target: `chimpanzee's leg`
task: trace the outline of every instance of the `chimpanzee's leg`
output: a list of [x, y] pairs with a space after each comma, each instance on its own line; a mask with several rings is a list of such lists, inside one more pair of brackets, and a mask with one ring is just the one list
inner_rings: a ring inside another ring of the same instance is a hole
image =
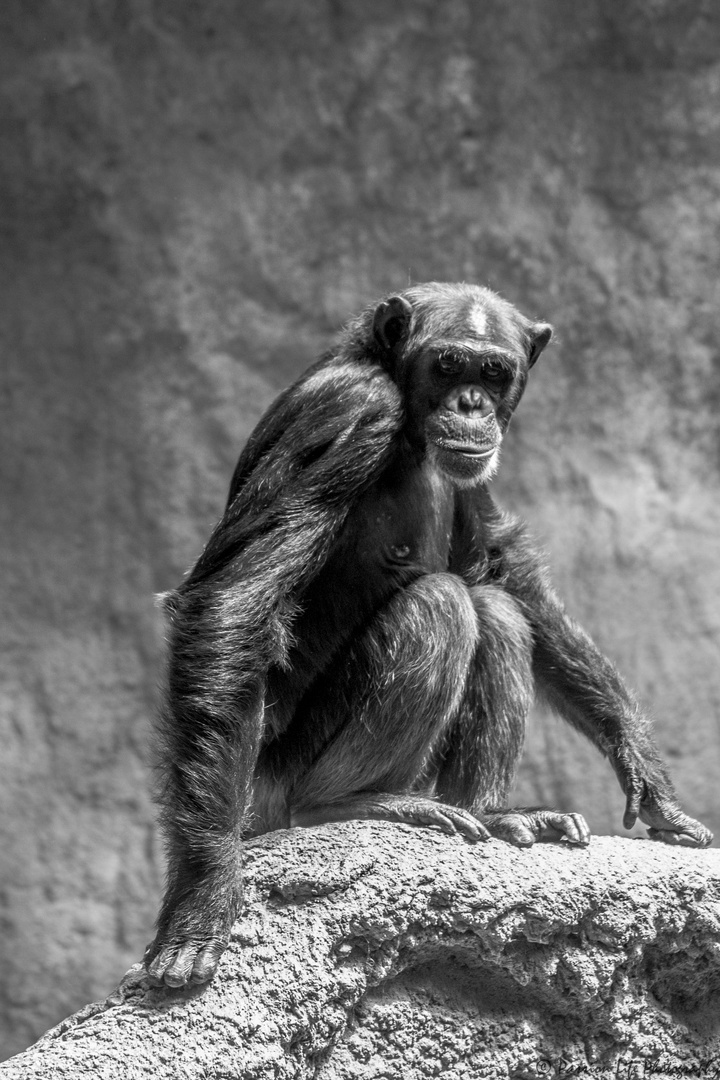
[[[478, 638], [476, 613], [466, 586], [456, 575], [440, 573], [424, 576], [396, 594], [370, 625], [322, 677], [301, 707], [297, 727], [310, 750], [304, 769], [292, 782], [289, 796], [293, 825], [351, 818], [387, 818], [419, 824], [435, 824], [449, 832], [461, 831], [474, 840], [488, 834], [472, 814], [455, 806], [447, 806], [418, 791], [438, 747], [457, 712]], [[287, 754], [287, 760], [296, 760], [296, 754]]]
[[503, 805], [514, 777], [524, 743], [526, 718], [534, 696], [534, 682], [531, 664], [532, 642], [530, 629], [516, 602], [498, 587], [490, 585], [471, 588], [469, 592], [477, 614], [478, 635], [475, 653], [455, 720], [447, 733], [437, 781], [437, 794], [442, 798], [477, 812]]
[[524, 742], [526, 719], [534, 694], [532, 663], [533, 644], [531, 630], [516, 601], [496, 585], [474, 587], [469, 590], [477, 615], [478, 636], [475, 654], [457, 714], [446, 734], [436, 786], [438, 797], [470, 810], [480, 818], [491, 834], [521, 845], [532, 844], [536, 839], [566, 837], [575, 843], [586, 843], [590, 835], [581, 816], [537, 808], [502, 809], [515, 774]]

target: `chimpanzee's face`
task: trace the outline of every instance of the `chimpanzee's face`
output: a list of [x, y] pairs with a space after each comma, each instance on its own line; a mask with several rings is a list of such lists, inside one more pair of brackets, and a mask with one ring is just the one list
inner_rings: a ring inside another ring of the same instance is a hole
[[436, 285], [426, 298], [424, 287], [412, 290], [378, 307], [380, 330], [387, 328], [392, 350], [391, 374], [404, 394], [407, 413], [407, 435], [411, 442], [424, 447], [428, 456], [446, 476], [464, 487], [488, 481], [497, 467], [502, 439], [514, 410], [522, 396], [528, 372], [553, 333], [547, 324], [532, 324], [512, 306], [488, 291], [470, 286], [456, 287], [444, 297]]

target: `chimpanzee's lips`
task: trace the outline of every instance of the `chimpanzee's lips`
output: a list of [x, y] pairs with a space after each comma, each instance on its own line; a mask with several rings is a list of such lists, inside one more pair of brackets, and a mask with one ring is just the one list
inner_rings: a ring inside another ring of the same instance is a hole
[[491, 456], [497, 448], [495, 445], [487, 447], [479, 447], [473, 444], [466, 444], [446, 442], [436, 443], [440, 449], [460, 454], [466, 457], [481, 459]]

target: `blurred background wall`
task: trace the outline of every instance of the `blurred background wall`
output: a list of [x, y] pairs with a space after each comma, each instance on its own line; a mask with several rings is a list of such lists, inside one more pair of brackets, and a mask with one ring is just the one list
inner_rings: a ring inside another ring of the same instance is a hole
[[[508, 439], [497, 493], [506, 506], [522, 511], [545, 546], [566, 601], [654, 711], [660, 741], [688, 810], [718, 831], [720, 764], [720, 432], [720, 9], [710, 0], [441, 0], [72, 0], [3, 0], [0, 10], [1, 657], [0, 1047], [7, 1056], [84, 1001], [105, 995], [150, 939], [163, 872], [149, 794], [148, 739], [162, 659], [162, 635], [151, 596], [178, 583], [220, 514], [235, 456], [272, 396], [328, 345], [347, 316], [379, 295], [418, 279], [464, 279], [492, 286], [529, 313], [556, 324], [557, 341], [541, 360]], [[620, 831], [623, 799], [608, 766], [559, 721], [534, 717], [516, 798], [583, 810], [597, 832]]]

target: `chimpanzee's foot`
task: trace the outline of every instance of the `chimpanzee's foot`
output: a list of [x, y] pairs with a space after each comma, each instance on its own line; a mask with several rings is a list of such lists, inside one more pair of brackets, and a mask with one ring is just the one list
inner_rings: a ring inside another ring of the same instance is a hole
[[588, 845], [590, 840], [590, 831], [583, 817], [577, 813], [561, 813], [544, 809], [519, 809], [483, 813], [482, 820], [492, 836], [502, 839], [518, 846], [530, 846], [537, 841], [566, 839], [570, 843], [582, 846]]
[[487, 839], [491, 834], [483, 823], [469, 811], [416, 794], [374, 794], [356, 795], [335, 803], [316, 807], [293, 809], [291, 819], [293, 825], [308, 826], [327, 822], [357, 819], [375, 819], [400, 821], [414, 825], [437, 826], [444, 832], [450, 834], [461, 833], [467, 840], [475, 841]]

